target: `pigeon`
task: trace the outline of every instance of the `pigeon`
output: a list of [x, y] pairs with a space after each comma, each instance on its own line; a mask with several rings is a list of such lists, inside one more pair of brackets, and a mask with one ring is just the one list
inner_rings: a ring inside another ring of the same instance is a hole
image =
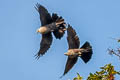
[[78, 59], [78, 57], [82, 57], [80, 58], [86, 63], [90, 60], [93, 53], [92, 48], [92, 47], [88, 41], [85, 42], [81, 48], [79, 48], [80, 44], [79, 38], [76, 33], [74, 29], [73, 30], [72, 26], [68, 25], [67, 32], [67, 40], [69, 48], [67, 52], [63, 54], [67, 56], [68, 56], [67, 62], [65, 68], [64, 73], [61, 77], [65, 75], [76, 63]]
[[50, 47], [52, 43], [53, 39], [52, 33], [53, 33], [56, 39], [61, 39], [63, 36], [66, 30], [66, 23], [65, 23], [63, 18], [62, 17], [57, 15], [56, 13], [52, 13], [52, 17], [45, 7], [37, 3], [35, 8], [38, 12], [40, 16], [41, 25], [39, 29], [37, 29], [37, 33], [40, 33], [42, 35], [42, 39], [41, 39], [39, 52], [35, 55], [37, 59], [39, 59], [41, 55], [42, 57], [47, 51]]

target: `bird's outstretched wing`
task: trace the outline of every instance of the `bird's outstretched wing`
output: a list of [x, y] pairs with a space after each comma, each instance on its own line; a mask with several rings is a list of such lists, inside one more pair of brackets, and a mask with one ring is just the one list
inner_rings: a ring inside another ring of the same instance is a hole
[[77, 61], [78, 57], [72, 58], [68, 57], [67, 61], [64, 72], [63, 76], [72, 68]]
[[67, 33], [67, 39], [69, 47], [69, 49], [72, 49], [79, 48], [80, 43], [79, 38], [76, 33], [74, 29], [69, 25], [68, 24]]
[[[60, 23], [58, 29], [53, 32], [53, 33], [56, 38], [57, 39], [61, 39], [65, 33], [66, 28], [65, 24], [66, 25], [65, 23], [61, 23], [61, 25]], [[63, 20], [64, 22], [64, 20], [60, 15], [60, 17], [55, 13], [53, 13], [52, 16], [53, 21], [56, 22], [57, 21], [58, 23], [59, 20]]]
[[59, 17], [56, 13], [52, 13], [52, 19], [54, 23]]
[[52, 18], [51, 15], [50, 15], [45, 7], [37, 3], [35, 8], [37, 8], [35, 9], [39, 12], [41, 24], [43, 26], [51, 23], [52, 22]]
[[86, 41], [82, 47], [80, 47], [87, 50], [87, 52], [83, 52], [81, 56], [82, 60], [86, 63], [90, 60], [93, 53], [92, 48], [92, 47], [89, 42]]
[[46, 53], [44, 52], [48, 52], [47, 51], [50, 47], [52, 43], [52, 39], [53, 40], [51, 32], [47, 34], [42, 34], [42, 39], [40, 45], [40, 49], [38, 53], [36, 54], [36, 58], [40, 59], [39, 58], [39, 57], [44, 55]]

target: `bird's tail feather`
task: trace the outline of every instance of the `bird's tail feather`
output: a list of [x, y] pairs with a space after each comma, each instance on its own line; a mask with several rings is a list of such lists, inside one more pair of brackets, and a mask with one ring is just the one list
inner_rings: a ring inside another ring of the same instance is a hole
[[82, 60], [86, 63], [90, 60], [93, 53], [92, 51], [92, 47], [89, 42], [85, 42], [85, 43], [81, 48], [85, 49], [84, 53], [83, 51], [81, 55]]
[[56, 21], [56, 25], [65, 24], [64, 19], [59, 19], [59, 17]]
[[55, 39], [61, 39], [63, 36], [66, 30], [66, 23], [65, 23], [63, 18], [58, 16], [56, 15], [58, 14], [53, 14], [53, 16], [52, 17], [56, 24], [57, 30], [56, 30], [53, 32], [55, 37], [57, 38]]

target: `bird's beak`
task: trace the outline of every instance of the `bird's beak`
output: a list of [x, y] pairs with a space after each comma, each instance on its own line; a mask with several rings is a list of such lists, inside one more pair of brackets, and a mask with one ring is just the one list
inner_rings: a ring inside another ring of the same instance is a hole
[[69, 53], [65, 53], [63, 54], [67, 56], [68, 54]]
[[39, 33], [39, 29], [37, 29], [36, 31], [37, 35]]
[[41, 27], [37, 29], [36, 32], [38, 33], [45, 34], [47, 32], [47, 28], [45, 27]]

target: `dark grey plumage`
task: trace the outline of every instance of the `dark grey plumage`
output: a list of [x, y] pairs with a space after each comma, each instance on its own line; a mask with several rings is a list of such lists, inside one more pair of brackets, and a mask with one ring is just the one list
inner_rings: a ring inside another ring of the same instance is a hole
[[[74, 29], [69, 25], [68, 24], [67, 33], [67, 38], [69, 49], [70, 50], [76, 51], [74, 50], [78, 49], [77, 50], [81, 50], [81, 55], [80, 56], [85, 63], [86, 63], [91, 59], [92, 53], [92, 48], [90, 44], [88, 43], [90, 42], [85, 42], [85, 44], [79, 49], [80, 43], [79, 38], [76, 33]], [[73, 57], [69, 56], [68, 57], [64, 72], [63, 76], [74, 66], [77, 61], [77, 60], [79, 56], [80, 55], [73, 55]], [[69, 52], [68, 53], [69, 55]]]
[[82, 60], [86, 63], [90, 60], [93, 53], [92, 48], [92, 47], [89, 42], [86, 41], [82, 47], [81, 48], [85, 49], [89, 49], [88, 52], [83, 52], [81, 56]]
[[[56, 29], [53, 33], [56, 38], [57, 39], [61, 39], [65, 33], [66, 32], [62, 29], [66, 29], [65, 25], [63, 24], [58, 25], [61, 26], [57, 28], [59, 29]], [[60, 17], [55, 13], [53, 13], [52, 16], [53, 21], [55, 22], [57, 20], [62, 19], [61, 15]], [[62, 33], [60, 32], [59, 31], [59, 30], [64, 31]]]
[[[58, 16], [58, 15], [54, 13], [53, 12], [52, 17], [45, 7], [37, 3], [35, 9], [36, 7], [36, 9], [38, 12], [40, 16], [41, 26], [40, 28], [44, 27], [42, 28], [47, 29], [47, 32], [43, 33], [42, 34], [42, 39], [40, 45], [40, 49], [38, 53], [35, 55], [38, 57], [35, 57], [39, 59], [39, 57], [45, 54], [50, 47], [52, 43], [53, 37], [52, 36], [52, 32], [53, 32], [55, 37], [57, 38], [55, 39], [61, 39], [63, 36], [65, 32], [64, 28], [65, 30], [66, 27], [65, 26], [64, 19], [63, 18]], [[64, 31], [62, 33], [59, 31]]]
[[45, 54], [45, 53], [50, 47], [52, 43], [53, 37], [52, 39], [52, 34], [50, 33], [46, 34], [44, 34], [42, 35], [42, 39], [40, 44], [40, 48], [39, 52], [35, 55], [38, 60], [39, 58], [39, 57]]
[[79, 38], [76, 33], [74, 29], [69, 25], [68, 24], [67, 33], [67, 38], [69, 49], [75, 49], [79, 48], [80, 44]]

